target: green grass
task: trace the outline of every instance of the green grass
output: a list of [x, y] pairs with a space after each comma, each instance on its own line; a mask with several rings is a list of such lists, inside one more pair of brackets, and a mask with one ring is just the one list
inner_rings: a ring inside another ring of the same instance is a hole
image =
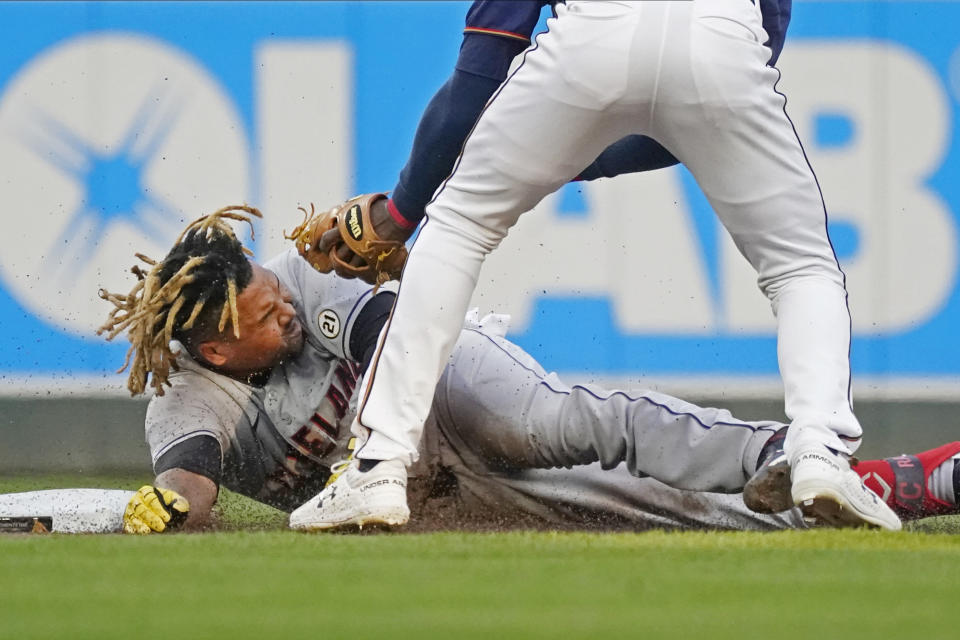
[[[426, 638], [689, 637], [718, 638], [903, 637], [942, 638], [955, 636], [960, 536], [919, 531], [894, 534], [872, 531], [596, 534], [576, 533], [309, 535], [282, 530], [283, 516], [233, 495], [224, 496], [223, 517], [234, 527], [245, 517], [254, 517], [259, 530], [171, 536], [7, 536], [0, 539], [0, 638]], [[138, 478], [105, 478], [98, 483], [59, 478], [58, 482], [21, 479], [0, 481], [2, 492], [55, 486], [137, 486]]]

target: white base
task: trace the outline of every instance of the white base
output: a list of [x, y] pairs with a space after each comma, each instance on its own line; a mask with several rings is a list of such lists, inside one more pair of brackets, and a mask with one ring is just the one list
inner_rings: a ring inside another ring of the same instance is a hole
[[135, 492], [123, 490], [83, 489], [55, 489], [8, 494], [0, 494], [0, 517], [53, 517], [53, 532], [66, 533], [112, 533], [121, 531], [123, 515], [126, 506]]

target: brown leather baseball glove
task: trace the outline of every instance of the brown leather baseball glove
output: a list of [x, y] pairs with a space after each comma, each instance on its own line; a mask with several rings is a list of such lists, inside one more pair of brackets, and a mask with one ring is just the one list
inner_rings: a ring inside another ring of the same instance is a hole
[[[358, 278], [378, 286], [389, 280], [399, 279], [407, 256], [407, 250], [402, 240], [381, 238], [370, 215], [375, 202], [388, 198], [384, 192], [357, 196], [322, 214], [316, 214], [312, 203], [309, 214], [303, 207], [304, 222], [284, 237], [294, 241], [300, 254], [317, 270], [324, 273], [334, 271], [343, 278]], [[327, 238], [321, 243], [325, 233]], [[335, 229], [337, 233], [328, 233]]]

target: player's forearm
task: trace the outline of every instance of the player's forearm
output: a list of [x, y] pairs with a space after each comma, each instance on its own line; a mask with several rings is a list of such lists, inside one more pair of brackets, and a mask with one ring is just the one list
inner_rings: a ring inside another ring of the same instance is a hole
[[500, 84], [496, 81], [457, 70], [431, 100], [426, 109], [418, 126], [410, 156], [391, 195], [394, 204], [404, 218], [414, 226], [422, 219], [425, 207], [444, 178], [449, 174], [464, 141], [490, 96]]
[[768, 35], [767, 45], [771, 48], [772, 55], [769, 64], [775, 65], [782, 51], [792, 11], [792, 0], [760, 0], [760, 5], [763, 21], [763, 26]]
[[464, 37], [457, 63], [453, 74], [431, 99], [419, 122], [410, 156], [391, 195], [393, 203], [401, 216], [414, 227], [422, 219], [425, 207], [440, 184], [449, 174], [466, 138], [489, 99], [506, 77], [511, 62], [527, 45], [522, 41], [484, 34], [468, 33]]
[[396, 296], [393, 292], [382, 291], [370, 299], [359, 313], [354, 323], [349, 342], [350, 352], [355, 361], [359, 362], [361, 366], [361, 371], [366, 371], [375, 351], [380, 332], [389, 317]]
[[642, 135], [629, 135], [614, 143], [604, 150], [598, 158], [580, 174], [579, 179], [584, 180], [592, 180], [604, 177], [612, 177], [624, 174], [655, 170], [675, 165], [679, 162], [673, 155], [653, 139]]
[[188, 500], [190, 507], [187, 518], [182, 528], [184, 530], [196, 530], [209, 527], [211, 523], [211, 511], [218, 494], [218, 487], [213, 481], [206, 477], [183, 469], [173, 468], [160, 473], [155, 479], [154, 486], [174, 490]]

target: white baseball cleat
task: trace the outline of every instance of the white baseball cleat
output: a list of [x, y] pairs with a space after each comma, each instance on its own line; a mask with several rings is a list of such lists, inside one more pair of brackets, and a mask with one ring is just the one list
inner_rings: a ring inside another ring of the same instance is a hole
[[811, 524], [835, 527], [853, 527], [865, 525], [896, 531], [901, 529], [901, 521], [891, 508], [873, 492], [863, 484], [858, 474], [851, 469], [847, 458], [823, 446], [800, 451], [792, 467], [792, 482], [791, 493], [793, 502], [802, 512], [805, 520]]
[[319, 494], [299, 507], [290, 514], [289, 525], [292, 529], [308, 531], [331, 530], [356, 527], [361, 528], [368, 525], [392, 527], [404, 525], [409, 519], [410, 513], [406, 498], [407, 473], [404, 464], [398, 460], [381, 461], [368, 471], [360, 471], [360, 460], [350, 459], [334, 465], [332, 480]]

